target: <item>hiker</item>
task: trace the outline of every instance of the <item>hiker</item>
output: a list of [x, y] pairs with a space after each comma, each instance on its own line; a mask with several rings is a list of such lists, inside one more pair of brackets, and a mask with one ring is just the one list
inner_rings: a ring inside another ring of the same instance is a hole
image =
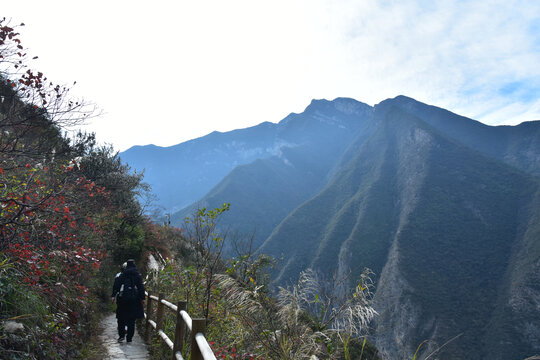
[[116, 316], [118, 324], [118, 342], [122, 342], [126, 337], [127, 343], [131, 342], [135, 331], [135, 320], [139, 318], [144, 318], [144, 308], [143, 304], [145, 297], [145, 290], [141, 275], [137, 269], [134, 260], [130, 259], [125, 263], [126, 265], [122, 272], [116, 276], [111, 297], [113, 303], [116, 299], [117, 305], [116, 312]]

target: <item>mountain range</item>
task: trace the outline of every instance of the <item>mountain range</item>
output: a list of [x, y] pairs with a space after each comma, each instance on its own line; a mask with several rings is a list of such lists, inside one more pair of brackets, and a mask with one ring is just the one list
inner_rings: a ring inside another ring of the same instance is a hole
[[281, 260], [272, 275], [275, 285], [285, 285], [295, 281], [301, 271], [310, 268], [329, 274], [351, 274], [357, 277], [366, 266], [376, 273], [376, 289], [374, 301], [378, 314], [372, 332], [373, 339], [383, 356], [389, 359], [410, 359], [420, 343], [427, 340], [424, 355], [445, 345], [436, 355], [441, 359], [522, 359], [540, 352], [540, 122], [533, 121], [514, 126], [490, 126], [400, 95], [372, 107], [352, 99], [314, 100], [302, 114], [291, 114], [278, 123], [263, 123], [255, 127], [223, 133], [216, 133], [168, 148], [149, 146], [132, 148], [121, 154], [122, 159], [138, 170], [145, 170], [145, 180], [151, 184], [163, 207], [172, 213], [171, 221], [178, 225], [198, 207], [216, 207], [228, 201], [232, 207], [223, 222], [241, 232], [254, 234], [254, 247]]

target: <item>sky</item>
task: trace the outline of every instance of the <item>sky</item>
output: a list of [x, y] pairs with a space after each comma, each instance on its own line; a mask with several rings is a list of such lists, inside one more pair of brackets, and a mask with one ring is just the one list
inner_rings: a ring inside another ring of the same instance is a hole
[[94, 132], [101, 143], [111, 144], [121, 152], [135, 145], [170, 146], [217, 131], [225, 131], [252, 126], [265, 121], [278, 122], [292, 112], [301, 113], [313, 99], [349, 97], [371, 105], [399, 95], [405, 95], [426, 103], [439, 106], [490, 125], [514, 125], [524, 121], [540, 120], [540, 0], [424, 0], [271, 0], [124, 1], [18, 0], [3, 3], [0, 15], [16, 23], [24, 22], [20, 38], [30, 56], [40, 56], [30, 64], [33, 69], [41, 71], [55, 83], [70, 84], [76, 81], [72, 94], [98, 106], [101, 115], [90, 120], [84, 129]]

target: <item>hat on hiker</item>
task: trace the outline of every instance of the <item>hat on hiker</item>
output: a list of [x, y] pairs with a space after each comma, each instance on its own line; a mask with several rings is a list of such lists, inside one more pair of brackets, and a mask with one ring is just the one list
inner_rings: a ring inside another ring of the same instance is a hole
[[126, 267], [128, 268], [135, 267], [135, 260], [131, 259], [129, 259], [128, 261], [127, 259], [126, 265], [127, 263]]

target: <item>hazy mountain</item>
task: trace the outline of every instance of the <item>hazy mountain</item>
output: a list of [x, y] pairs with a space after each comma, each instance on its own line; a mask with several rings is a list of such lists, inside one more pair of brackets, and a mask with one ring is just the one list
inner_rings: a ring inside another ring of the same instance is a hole
[[131, 167], [140, 171], [145, 170], [145, 181], [151, 185], [153, 192], [157, 197], [157, 204], [163, 208], [165, 212], [171, 212], [182, 208], [201, 198], [209, 189], [215, 185], [236, 166], [248, 163], [256, 159], [268, 157], [278, 153], [282, 145], [276, 137], [276, 125], [269, 123], [263, 123], [257, 126], [225, 133], [215, 132], [203, 137], [169, 147], [159, 147], [154, 145], [140, 146], [135, 146], [120, 154], [123, 161], [128, 163]]
[[218, 184], [229, 172], [238, 166], [250, 163], [258, 159], [273, 158], [287, 166], [292, 166], [288, 161], [294, 161], [296, 156], [302, 156], [302, 152], [310, 152], [312, 148], [320, 154], [320, 159], [309, 159], [317, 167], [319, 162], [328, 162], [328, 157], [335, 156], [336, 148], [342, 148], [358, 130], [361, 124], [357, 116], [365, 116], [371, 112], [372, 108], [355, 100], [342, 98], [331, 102], [324, 100], [314, 100], [302, 114], [291, 114], [277, 124], [265, 122], [253, 127], [222, 133], [214, 132], [206, 136], [170, 147], [160, 147], [153, 145], [135, 146], [120, 154], [122, 160], [138, 171], [145, 171], [145, 181], [151, 185], [153, 192], [157, 197], [156, 204], [171, 213], [199, 200], [214, 186]]
[[[373, 332], [375, 342], [387, 359], [410, 359], [422, 341], [431, 340], [423, 348], [432, 350], [454, 338], [437, 356], [442, 359], [522, 359], [540, 352], [540, 122], [529, 122], [516, 126], [491, 127], [444, 110], [401, 96], [370, 107], [351, 99], [315, 100], [300, 114], [292, 114], [280, 122], [223, 134], [214, 134], [161, 151], [176, 149], [175, 155], [160, 159], [173, 179], [152, 175], [150, 182], [180, 183], [173, 178], [199, 179], [202, 174], [213, 179], [196, 188], [199, 195], [181, 195], [193, 203], [171, 217], [176, 225], [197, 206], [216, 207], [227, 201], [232, 206], [224, 222], [245, 233], [255, 230], [258, 250], [282, 259], [274, 274], [275, 284], [286, 284], [297, 279], [299, 272], [310, 267], [329, 274], [333, 272], [358, 274], [367, 266], [377, 274], [376, 306], [379, 313]], [[203, 164], [213, 159], [225, 162], [218, 173]], [[163, 184], [164, 195], [172, 199], [174, 193]], [[262, 149], [249, 156], [241, 156], [247, 149]], [[199, 156], [198, 161], [188, 162], [189, 156]], [[173, 174], [176, 166], [184, 175]], [[146, 167], [147, 176], [155, 170]]]

